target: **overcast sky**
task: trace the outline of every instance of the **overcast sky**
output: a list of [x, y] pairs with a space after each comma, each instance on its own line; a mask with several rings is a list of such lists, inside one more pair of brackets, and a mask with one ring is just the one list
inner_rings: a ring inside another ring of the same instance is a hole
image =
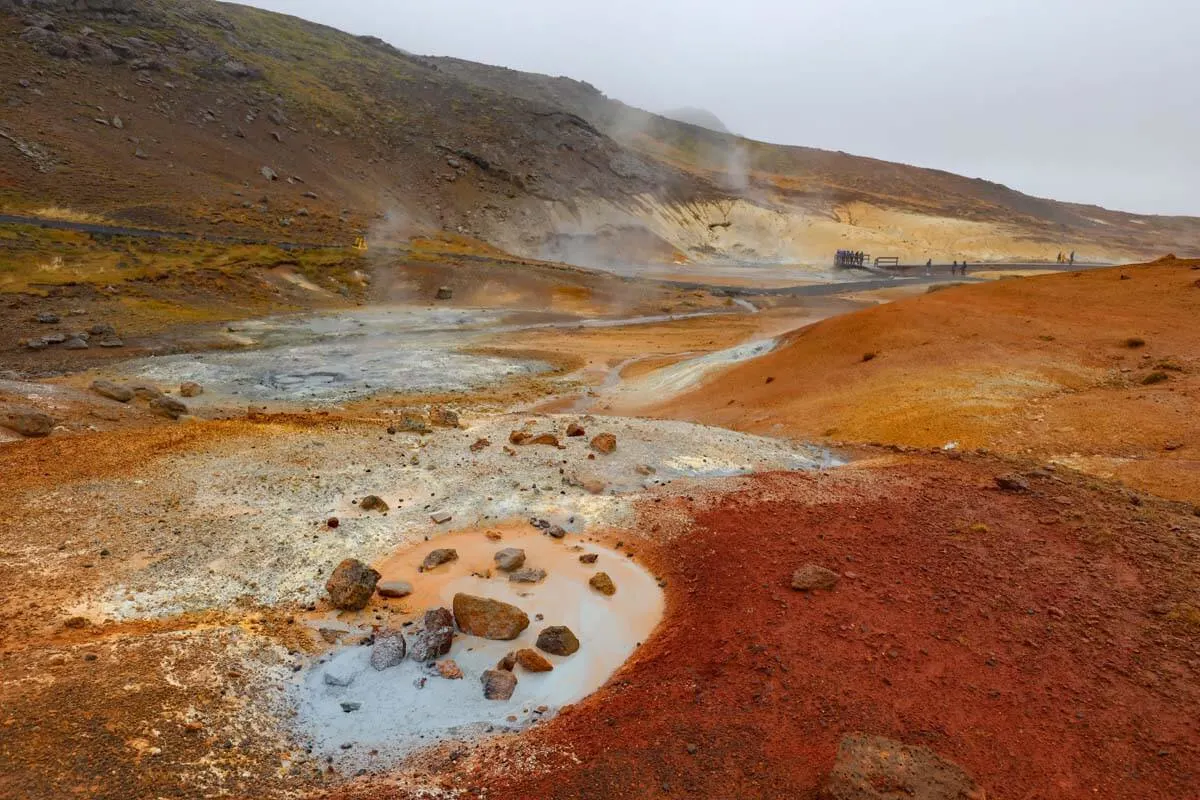
[[359, 34], [372, 34], [416, 53], [451, 56], [588, 81], [610, 96], [654, 112], [690, 105], [711, 110], [733, 131], [757, 139], [850, 152], [991, 179], [1032, 194], [1138, 212], [1200, 215], [1200, 4], [1189, 0], [544, 0], [255, 0], [249, 4], [304, 17]]

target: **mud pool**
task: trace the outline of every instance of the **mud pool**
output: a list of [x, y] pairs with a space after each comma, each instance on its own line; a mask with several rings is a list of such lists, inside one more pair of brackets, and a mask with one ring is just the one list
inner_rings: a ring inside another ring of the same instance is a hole
[[[492, 641], [458, 632], [449, 655], [462, 670], [462, 679], [443, 679], [435, 669], [408, 659], [383, 671], [369, 666], [370, 646], [344, 646], [310, 667], [290, 689], [297, 708], [296, 731], [322, 758], [332, 758], [341, 770], [366, 766], [373, 760], [391, 759], [433, 742], [517, 729], [550, 717], [562, 705], [578, 701], [602, 685], [651, 633], [663, 615], [664, 597], [653, 576], [625, 555], [571, 535], [559, 541], [536, 533], [489, 540], [481, 530], [445, 536], [399, 553], [377, 565], [385, 578], [411, 581], [416, 591], [402, 602], [415, 616], [432, 607], [451, 607], [454, 594], [461, 592], [494, 598], [521, 607], [530, 617], [530, 626], [514, 641]], [[510, 701], [485, 700], [479, 676], [509, 652], [534, 645], [539, 632], [549, 625], [566, 625], [580, 637], [581, 650], [569, 656], [544, 655], [554, 664], [551, 672], [533, 673], [516, 666], [518, 685]], [[522, 548], [528, 556], [524, 566], [545, 569], [549, 575], [539, 584], [514, 583], [494, 566], [493, 553], [504, 547]], [[454, 547], [460, 559], [423, 574], [416, 569], [427, 552], [435, 547]], [[588, 579], [599, 571], [607, 572], [618, 588], [612, 597], [605, 596], [588, 587]], [[597, 554], [595, 565], [581, 564], [579, 554]], [[330, 685], [327, 674], [349, 686]]]

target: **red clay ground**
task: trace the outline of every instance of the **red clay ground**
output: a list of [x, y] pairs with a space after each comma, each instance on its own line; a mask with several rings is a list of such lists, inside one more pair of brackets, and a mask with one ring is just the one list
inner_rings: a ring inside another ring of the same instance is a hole
[[[859, 730], [930, 747], [970, 771], [991, 798], [1193, 798], [1200, 775], [1200, 723], [1198, 719], [1200, 652], [1200, 523], [1182, 507], [1156, 501], [1135, 505], [1126, 494], [1076, 476], [1036, 473], [1029, 494], [1003, 494], [993, 485], [998, 463], [933, 457], [889, 457], [824, 475], [776, 474], [750, 479], [735, 494], [647, 505], [644, 523], [665, 546], [639, 542], [636, 550], [669, 580], [669, 612], [659, 632], [601, 691], [520, 739], [427, 762], [421, 781], [501, 800], [533, 798], [812, 798], [831, 767], [840, 737]], [[834, 590], [809, 596], [789, 588], [790, 572], [807, 561], [834, 567], [845, 576]], [[343, 798], [408, 797], [397, 783], [366, 782], [325, 796]]]

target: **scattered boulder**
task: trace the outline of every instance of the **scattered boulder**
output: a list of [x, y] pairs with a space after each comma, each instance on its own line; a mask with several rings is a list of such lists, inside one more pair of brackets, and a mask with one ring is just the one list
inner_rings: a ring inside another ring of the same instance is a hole
[[437, 289], [435, 297], [438, 300], [448, 300], [453, 298], [453, 291], [450, 287], [442, 286]]
[[49, 344], [60, 344], [66, 341], [67, 337], [66, 335], [60, 332], [49, 334], [42, 337], [42, 340]]
[[24, 340], [24, 347], [29, 350], [39, 351], [48, 348], [48, 342], [41, 338], [34, 338], [32, 339]]
[[463, 678], [463, 674], [461, 669], [453, 659], [447, 659], [436, 662], [435, 667], [442, 678], [450, 680], [457, 680]]
[[133, 389], [125, 385], [116, 383], [106, 380], [97, 380], [92, 383], [91, 387], [93, 391], [102, 396], [123, 403], [129, 403], [135, 396]]
[[807, 591], [818, 589], [832, 589], [840, 579], [839, 574], [822, 566], [809, 563], [794, 571], [792, 579], [792, 588], [796, 590]]
[[509, 443], [515, 445], [523, 445], [532, 437], [530, 433], [520, 430], [513, 430], [509, 436]]
[[549, 537], [557, 539], [563, 539], [566, 535], [566, 530], [562, 527], [558, 525], [549, 525], [544, 531]]
[[178, 419], [189, 412], [187, 405], [175, 398], [165, 395], [152, 400], [149, 404], [150, 409], [154, 412], [172, 419]]
[[513, 572], [509, 576], [509, 581], [517, 583], [538, 583], [544, 580], [547, 574], [544, 569], [527, 567]]
[[652, 466], [644, 464], [635, 465], [635, 472], [643, 476], [649, 476], [656, 473], [656, 469]]
[[444, 628], [453, 628], [454, 624], [454, 618], [451, 610], [443, 607], [427, 610], [423, 617], [423, 625], [428, 630], [432, 630]]
[[54, 419], [48, 415], [34, 409], [16, 406], [0, 408], [0, 425], [28, 438], [38, 438], [48, 436], [52, 431], [54, 424]]
[[479, 438], [469, 448], [472, 453], [477, 453], [490, 446], [491, 442], [486, 438]]
[[278, 174], [275, 170], [268, 166], [264, 166], [260, 168], [260, 173], [267, 181], [274, 181], [278, 180]]
[[76, 336], [73, 336], [65, 340], [63, 347], [67, 350], [75, 350], [90, 349], [87, 341]]
[[51, 312], [41, 312], [36, 315], [36, 322], [43, 324], [57, 324], [61, 321], [58, 315]]
[[199, 396], [203, 393], [203, 387], [197, 382], [188, 381], [181, 383], [179, 391], [180, 395], [185, 398], [191, 398]]
[[460, 421], [457, 412], [440, 406], [433, 406], [430, 410], [429, 415], [430, 423], [436, 426], [455, 428], [459, 427]]
[[430, 515], [430, 520], [436, 524], [443, 524], [450, 521], [452, 519], [452, 515], [448, 512], [443, 510], [434, 512]]
[[516, 652], [515, 659], [523, 668], [531, 672], [545, 672], [554, 670], [553, 664], [535, 650], [530, 648], [522, 648]]
[[347, 665], [331, 665], [326, 668], [323, 677], [324, 683], [331, 686], [348, 687], [353, 683], [357, 673], [354, 669]]
[[598, 453], [607, 455], [615, 451], [617, 445], [617, 441], [615, 435], [611, 433], [601, 433], [592, 439], [589, 446]]
[[582, 437], [586, 435], [585, 429], [577, 423], [570, 423], [565, 434], [569, 437]]
[[113, 336], [101, 337], [97, 342], [97, 346], [104, 348], [120, 348], [124, 347], [124, 342], [120, 338]]
[[485, 698], [489, 700], [507, 701], [512, 697], [518, 682], [514, 673], [510, 671], [496, 670], [486, 670], [481, 677]]
[[540, 631], [535, 645], [546, 653], [562, 656], [568, 656], [578, 651], [580, 646], [579, 641], [572, 631], [565, 626], [550, 626]]
[[1013, 473], [998, 476], [994, 479], [996, 484], [1002, 491], [1011, 492], [1027, 492], [1030, 488], [1029, 482], [1023, 476]]
[[380, 573], [357, 559], [350, 558], [342, 561], [334, 570], [326, 585], [326, 589], [334, 606], [344, 610], [360, 610], [367, 605], [380, 578]]
[[427, 663], [435, 660], [448, 653], [453, 642], [453, 628], [447, 627], [439, 627], [435, 628], [426, 628], [413, 635], [409, 651], [413, 660], [422, 663]]
[[413, 585], [407, 581], [397, 580], [392, 581], [382, 581], [377, 584], [377, 591], [381, 596], [391, 598], [402, 598], [408, 596], [413, 592]]
[[164, 396], [163, 392], [155, 386], [148, 384], [134, 384], [131, 388], [137, 398], [148, 401], [152, 401]]
[[93, 336], [116, 336], [116, 330], [113, 325], [106, 323], [96, 323], [88, 328], [88, 333]]
[[401, 631], [397, 630], [386, 630], [376, 633], [369, 661], [371, 666], [377, 670], [383, 670], [399, 664], [404, 660], [407, 650], [406, 642]]
[[421, 413], [413, 411], [406, 411], [401, 414], [398, 429], [405, 432], [425, 434], [430, 433], [432, 430], [425, 416]]
[[842, 738], [834, 767], [820, 789], [819, 797], [825, 800], [893, 800], [897, 798], [911, 798], [915, 800], [985, 800], [985, 793], [962, 768], [924, 747], [907, 745], [882, 737], [853, 734]]
[[439, 548], [432, 551], [427, 555], [422, 563], [421, 568], [422, 572], [431, 570], [443, 564], [458, 560], [458, 554], [456, 550], [452, 548]]
[[497, 664], [495, 669], [499, 670], [512, 671], [515, 667], [517, 660], [516, 653], [510, 650]]
[[374, 511], [385, 512], [389, 510], [389, 506], [383, 499], [376, 495], [368, 495], [360, 500], [359, 507], [365, 511]]
[[616, 590], [615, 584], [607, 573], [603, 572], [598, 572], [589, 579], [589, 586], [595, 590], [607, 596], [611, 596], [615, 594]]
[[516, 638], [529, 624], [529, 619], [526, 613], [515, 606], [493, 599], [458, 593], [453, 597], [453, 612], [459, 629], [469, 634], [495, 640], [510, 640]]
[[579, 556], [579, 562], [586, 564], [595, 564], [598, 559], [598, 553], [586, 553]]
[[523, 443], [527, 445], [542, 445], [558, 447], [560, 443], [556, 435], [549, 433], [542, 433], [528, 439]]
[[505, 571], [511, 571], [519, 569], [525, 564], [526, 556], [524, 549], [514, 548], [505, 548], [494, 553], [494, 559], [498, 568]]

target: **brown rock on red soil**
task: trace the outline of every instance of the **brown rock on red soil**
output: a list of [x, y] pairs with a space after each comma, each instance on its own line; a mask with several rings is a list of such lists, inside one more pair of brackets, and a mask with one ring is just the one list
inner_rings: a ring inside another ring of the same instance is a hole
[[554, 667], [552, 663], [534, 649], [528, 648], [522, 648], [516, 652], [515, 657], [516, 663], [518, 663], [525, 669], [532, 672], [545, 672], [552, 671]]
[[579, 650], [580, 646], [579, 640], [571, 630], [565, 626], [549, 626], [539, 633], [536, 644], [539, 649], [551, 654], [563, 656], [570, 656]]
[[453, 599], [453, 614], [460, 630], [469, 634], [495, 640], [510, 640], [516, 638], [529, 624], [529, 619], [525, 612], [513, 605], [489, 598], [485, 598], [458, 592]]
[[791, 585], [794, 590], [808, 591], [819, 589], [832, 589], [837, 583], [840, 577], [838, 573], [816, 564], [806, 564], [793, 573]]
[[489, 439], [485, 438], [479, 438], [469, 448], [472, 453], [477, 453], [490, 446], [491, 443]]
[[617, 440], [615, 435], [611, 433], [601, 433], [592, 439], [590, 443], [591, 448], [597, 452], [603, 454], [610, 454], [615, 451], [617, 444]]
[[1027, 479], [1020, 475], [1013, 473], [997, 476], [994, 480], [997, 487], [1004, 491], [1011, 492], [1026, 492], [1030, 490], [1030, 485]]
[[50, 416], [35, 409], [16, 406], [0, 407], [0, 427], [7, 428], [23, 436], [31, 438], [38, 438], [47, 436], [53, 431], [54, 419]]
[[531, 434], [529, 432], [520, 430], [513, 430], [509, 436], [509, 442], [514, 445], [523, 445], [531, 438]]
[[986, 800], [986, 795], [960, 767], [944, 759], [926, 747], [906, 745], [880, 736], [850, 735], [843, 739], [838, 750], [837, 760], [820, 793], [821, 800], [894, 800], [901, 798], [916, 800]]
[[595, 564], [598, 559], [598, 554], [594, 553], [586, 553], [579, 556], [579, 562], [586, 564]]
[[120, 384], [105, 380], [95, 380], [91, 386], [93, 391], [102, 396], [122, 403], [126, 403], [132, 401], [135, 395], [132, 389], [126, 385]]
[[549, 433], [541, 433], [525, 440], [522, 444], [531, 445], [541, 445], [558, 447], [560, 443], [556, 435]]
[[586, 435], [585, 429], [577, 423], [570, 423], [567, 428], [566, 436], [571, 437], [581, 437]]
[[357, 559], [349, 558], [341, 562], [335, 569], [326, 584], [326, 589], [334, 606], [346, 610], [360, 610], [367, 605], [381, 576], [380, 573]]

